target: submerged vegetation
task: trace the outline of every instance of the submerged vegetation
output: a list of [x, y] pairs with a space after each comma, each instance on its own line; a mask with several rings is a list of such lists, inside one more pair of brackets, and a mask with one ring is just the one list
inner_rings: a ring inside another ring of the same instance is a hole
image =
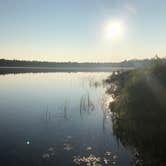
[[133, 148], [136, 152], [135, 153], [135, 165], [139, 165], [152, 166], [160, 165], [161, 166], [166, 165], [166, 146], [165, 142], [166, 138], [166, 65], [163, 61], [157, 58], [153, 62], [153, 64], [149, 67], [127, 71], [121, 72], [114, 72], [105, 82], [110, 85], [107, 91], [110, 94], [112, 94], [114, 101], [110, 103], [110, 108], [113, 113], [113, 131], [117, 138], [121, 141], [123, 145]]

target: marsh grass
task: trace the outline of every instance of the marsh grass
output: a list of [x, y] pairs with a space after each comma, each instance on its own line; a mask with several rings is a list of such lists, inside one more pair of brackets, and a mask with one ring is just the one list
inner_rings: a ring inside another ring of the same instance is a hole
[[136, 149], [137, 153], [135, 163], [135, 165], [155, 166], [158, 165], [162, 166], [166, 165], [166, 147], [165, 143], [166, 137], [166, 98], [166, 64], [163, 64], [158, 58], [150, 67], [128, 71], [120, 72], [113, 73], [105, 82], [111, 86], [107, 89], [107, 93], [113, 94], [115, 100], [110, 104], [110, 108], [114, 115], [113, 118], [113, 131], [117, 138], [121, 141], [124, 146], [128, 146]]

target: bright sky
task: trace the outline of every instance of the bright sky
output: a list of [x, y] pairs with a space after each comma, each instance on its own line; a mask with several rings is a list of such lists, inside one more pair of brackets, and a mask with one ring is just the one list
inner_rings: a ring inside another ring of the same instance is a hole
[[0, 58], [13, 59], [38, 60], [55, 61], [76, 61], [81, 62], [85, 61], [102, 62], [113, 62], [128, 59], [132, 59], [149, 58], [153, 57], [157, 54], [162, 57], [165, 57], [166, 53], [166, 49], [165, 45], [166, 41], [166, 0], [0, 0]]

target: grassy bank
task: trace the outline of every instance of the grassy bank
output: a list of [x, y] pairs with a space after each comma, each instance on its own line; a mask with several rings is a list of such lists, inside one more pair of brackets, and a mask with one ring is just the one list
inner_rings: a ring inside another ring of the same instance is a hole
[[109, 93], [113, 96], [115, 100], [110, 104], [110, 108], [113, 113], [113, 129], [114, 133], [119, 140], [124, 144], [122, 145], [128, 146], [136, 150], [137, 152], [136, 154], [135, 165], [143, 165], [147, 166], [166, 165], [166, 146], [165, 142], [166, 138], [166, 65], [159, 60], [155, 60], [153, 64], [149, 67], [145, 68], [128, 71], [120, 72], [114, 72], [105, 82], [111, 86], [107, 89], [107, 93]]

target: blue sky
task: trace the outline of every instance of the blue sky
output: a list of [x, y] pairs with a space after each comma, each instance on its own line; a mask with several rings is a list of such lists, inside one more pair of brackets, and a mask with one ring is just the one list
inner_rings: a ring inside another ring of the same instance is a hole
[[[164, 45], [166, 42], [166, 18], [166, 1], [162, 0], [46, 0], [0, 0], [0, 58], [13, 59], [39, 60], [58, 61], [102, 61], [120, 61], [126, 59], [132, 59], [149, 58], [153, 57], [157, 54], [162, 57], [165, 57], [166, 49]], [[105, 35], [103, 30], [105, 25], [113, 20], [118, 20], [123, 21], [125, 26], [124, 35], [118, 40], [106, 40], [103, 36]]]

